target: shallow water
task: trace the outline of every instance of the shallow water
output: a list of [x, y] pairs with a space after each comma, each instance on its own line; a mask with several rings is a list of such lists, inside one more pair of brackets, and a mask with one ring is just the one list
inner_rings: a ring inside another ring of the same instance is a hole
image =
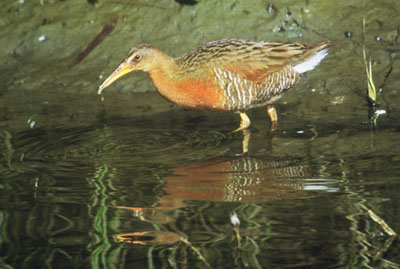
[[[300, 115], [296, 105], [278, 105], [280, 123], [276, 132], [270, 133], [264, 109], [251, 110], [249, 116], [253, 120], [248, 154], [242, 154], [242, 133], [228, 134], [239, 122], [237, 114], [169, 109], [169, 104], [156, 94], [125, 95], [125, 105], [117, 104], [112, 94], [106, 95], [103, 103], [96, 95], [69, 97], [69, 104], [74, 104], [73, 108], [59, 101], [63, 95], [36, 98], [27, 94], [23, 100], [13, 100], [14, 113], [7, 119], [3, 112], [1, 175], [1, 251], [4, 262], [17, 268], [40, 268], [44, 266], [56, 268], [137, 268], [166, 268], [173, 267], [204, 268], [206, 261], [213, 268], [276, 268], [372, 267], [377, 268], [398, 268], [400, 263], [399, 241], [386, 234], [384, 228], [367, 215], [369, 209], [380, 217], [395, 231], [400, 231], [397, 208], [400, 183], [399, 149], [396, 145], [400, 128], [395, 114], [380, 116], [377, 128], [367, 124], [366, 107], [355, 107], [339, 116], [329, 112]], [[239, 219], [240, 249], [230, 217], [235, 212]], [[58, 107], [51, 113], [41, 105], [45, 99], [47, 106]], [[135, 116], [130, 114], [136, 109], [142, 111]]]

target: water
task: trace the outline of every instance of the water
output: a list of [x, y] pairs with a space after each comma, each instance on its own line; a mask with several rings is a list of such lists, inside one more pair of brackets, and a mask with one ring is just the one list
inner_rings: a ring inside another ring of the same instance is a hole
[[[302, 114], [296, 104], [278, 106], [280, 120], [277, 132], [269, 133], [264, 108], [252, 110], [249, 114], [253, 124], [247, 154], [242, 154], [242, 133], [227, 134], [240, 123], [237, 114], [173, 109], [155, 93], [120, 96], [106, 95], [104, 102], [94, 95], [69, 96], [48, 94], [39, 98], [27, 92], [22, 99], [11, 99], [9, 105], [15, 110], [2, 114], [0, 198], [1, 255], [3, 263], [18, 268], [206, 268], [206, 262], [213, 268], [346, 268], [400, 268], [399, 241], [390, 237], [385, 227], [372, 219], [367, 210], [376, 214], [395, 231], [400, 232], [398, 210], [400, 183], [399, 149], [396, 145], [400, 128], [396, 114], [380, 116], [377, 128], [366, 123], [366, 107], [345, 108], [339, 116], [332, 104], [326, 112]], [[235, 212], [239, 220], [240, 247], [230, 218]], [[72, 106], [60, 101], [67, 99]]]

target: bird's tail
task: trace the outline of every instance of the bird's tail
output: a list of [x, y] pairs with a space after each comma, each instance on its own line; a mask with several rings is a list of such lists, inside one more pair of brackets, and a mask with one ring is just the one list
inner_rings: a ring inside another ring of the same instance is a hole
[[325, 41], [317, 44], [311, 47], [306, 55], [301, 62], [297, 63], [293, 68], [296, 72], [300, 73], [304, 73], [308, 71], [313, 70], [321, 61], [323, 59], [327, 56], [330, 43], [329, 41]]

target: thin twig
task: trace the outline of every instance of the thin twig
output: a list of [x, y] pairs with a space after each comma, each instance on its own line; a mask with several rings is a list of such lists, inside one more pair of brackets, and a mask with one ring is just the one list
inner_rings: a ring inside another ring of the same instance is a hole
[[80, 63], [85, 57], [110, 34], [114, 29], [117, 23], [120, 16], [126, 11], [127, 7], [126, 7], [120, 11], [113, 19], [111, 22], [104, 26], [101, 32], [95, 36], [95, 37], [87, 46], [84, 51], [83, 51], [78, 55], [76, 64]]
[[397, 235], [395, 231], [380, 217], [376, 214], [370, 209], [369, 210], [366, 206], [362, 205], [362, 206], [367, 212], [371, 218], [373, 220], [380, 225], [383, 230], [389, 235], [391, 236], [395, 236]]
[[389, 248], [394, 240], [396, 236], [392, 236], [387, 239], [382, 247], [372, 256], [373, 260], [376, 260], [382, 256]]
[[164, 10], [170, 9], [169, 8], [161, 6], [154, 5], [141, 3], [129, 3], [126, 1], [112, 1], [109, 3], [120, 4], [131, 6], [138, 6], [147, 7], [156, 8]]
[[210, 264], [207, 261], [201, 253], [199, 249], [193, 246], [186, 238], [182, 237], [181, 236], [180, 240], [187, 245], [198, 255], [200, 260], [204, 262], [208, 268], [211, 268]]

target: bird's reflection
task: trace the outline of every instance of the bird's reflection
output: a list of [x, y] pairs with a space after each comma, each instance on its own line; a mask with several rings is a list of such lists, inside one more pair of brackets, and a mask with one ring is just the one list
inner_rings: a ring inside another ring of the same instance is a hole
[[163, 178], [166, 182], [164, 190], [167, 194], [160, 199], [160, 205], [165, 204], [165, 200], [170, 201], [175, 200], [174, 206], [182, 206], [182, 202], [186, 200], [202, 200], [226, 202], [258, 202], [285, 197], [299, 197], [308, 195], [303, 190], [302, 179], [308, 175], [308, 168], [300, 164], [295, 160], [268, 160], [249, 157], [241, 157], [227, 160], [215, 160], [182, 166], [178, 166], [171, 169], [174, 175]]
[[[217, 159], [177, 166], [170, 169], [171, 175], [164, 177], [163, 196], [158, 199], [157, 206], [152, 208], [134, 207], [118, 207], [124, 210], [129, 210], [138, 218], [156, 225], [163, 225], [171, 223], [175, 220], [172, 213], [174, 209], [185, 207], [187, 201], [202, 201], [248, 203], [256, 203], [279, 199], [298, 199], [312, 197], [319, 188], [309, 188], [306, 178], [310, 176], [309, 168], [300, 159], [267, 159], [252, 157], [241, 156], [235, 158]], [[166, 237], [164, 233], [157, 236], [157, 231], [152, 231], [150, 237], [148, 232], [135, 232], [116, 235], [117, 240], [128, 243], [142, 244], [163, 243], [162, 238], [168, 238], [164, 243], [171, 243], [171, 234]]]

